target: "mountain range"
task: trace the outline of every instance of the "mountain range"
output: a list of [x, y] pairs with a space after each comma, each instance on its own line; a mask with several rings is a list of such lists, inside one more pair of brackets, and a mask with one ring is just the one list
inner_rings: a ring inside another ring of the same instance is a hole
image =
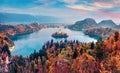
[[[56, 22], [57, 23], [60, 19], [54, 17], [46, 16], [35, 16], [27, 14], [23, 14], [9, 13], [4, 13], [0, 12], [0, 23], [6, 23], [10, 24], [10, 23], [14, 24], [15, 23], [30, 23], [34, 22], [47, 23], [47, 22], [51, 23], [55, 23]], [[92, 18], [86, 18], [86, 19], [79, 21], [76, 22], [72, 25], [67, 26], [71, 29], [76, 30], [82, 30], [86, 29], [99, 28], [113, 28], [119, 30], [120, 26], [120, 25], [118, 25], [114, 22], [111, 20], [102, 20], [102, 21], [98, 23]]]
[[36, 16], [27, 14], [23, 14], [9, 13], [4, 13], [0, 12], [0, 23], [15, 23], [13, 22], [18, 23], [26, 23], [26, 22], [30, 23], [34, 22], [47, 23], [47, 22], [51, 23], [56, 22], [56, 24], [59, 19], [54, 17], [48, 16]]
[[94, 19], [90, 18], [86, 18], [86, 19], [79, 21], [78, 20], [75, 24], [68, 26], [70, 29], [77, 30], [89, 29], [96, 28], [111, 28], [118, 29], [120, 26], [116, 24], [116, 23], [111, 20], [102, 20], [101, 22], [97, 23]]
[[111, 20], [104, 20], [99, 23], [97, 24], [101, 27], [103, 27], [112, 28], [117, 26], [118, 25]]

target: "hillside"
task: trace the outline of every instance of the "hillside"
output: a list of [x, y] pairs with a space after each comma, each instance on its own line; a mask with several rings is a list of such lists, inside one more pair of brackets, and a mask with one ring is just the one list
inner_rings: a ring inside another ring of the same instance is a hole
[[3, 73], [8, 72], [9, 69], [8, 68], [9, 61], [11, 57], [11, 52], [15, 49], [14, 44], [6, 35], [0, 34], [0, 73]]
[[115, 28], [117, 25], [111, 20], [105, 20], [101, 21], [99, 24], [98, 22], [99, 27], [108, 28]]
[[101, 22], [97, 23], [96, 22], [94, 19], [90, 18], [86, 18], [86, 19], [79, 21], [75, 22], [75, 24], [68, 26], [69, 29], [76, 30], [83, 30], [95, 28], [111, 28], [114, 29], [112, 28], [119, 30], [119, 25], [118, 25], [114, 22], [111, 20], [102, 20]]
[[114, 30], [111, 28], [92, 28], [94, 29], [89, 29], [85, 30], [85, 34], [91, 36], [92, 37], [97, 36], [95, 37], [100, 37], [104, 39], [108, 39], [107, 38], [114, 35], [114, 33], [118, 30]]
[[76, 40], [77, 41], [70, 41], [64, 40], [66, 41], [56, 42], [56, 43], [52, 40], [47, 42], [43, 45], [42, 49], [39, 50], [39, 52], [33, 51], [35, 52], [28, 57], [16, 56], [11, 59], [11, 61], [15, 61], [15, 64], [14, 62], [9, 66], [11, 67], [9, 71], [13, 73], [21, 72], [26, 73], [120, 73], [120, 53], [120, 33], [116, 32], [114, 33], [116, 34], [110, 37], [106, 40], [99, 39], [96, 43], [92, 42], [93, 43], [80, 43], [80, 42]]
[[118, 25], [114, 22], [111, 20], [102, 20], [102, 21], [98, 23], [97, 24], [95, 20], [90, 18], [86, 18], [86, 19], [79, 21], [78, 21], [73, 25], [69, 25], [68, 28], [72, 30], [84, 30], [85, 34], [86, 34], [92, 37], [103, 37], [101, 38], [105, 39], [113, 35], [115, 31], [120, 31], [120, 25]]
[[40, 25], [37, 23], [32, 23], [29, 25], [21, 25], [23, 24], [17, 25], [4, 25], [0, 24], [0, 33], [1, 33], [8, 36], [8, 37], [12, 37], [11, 38], [17, 35], [20, 35], [34, 32], [39, 30], [45, 27], [43, 26], [45, 25]]
[[92, 28], [97, 26], [97, 24], [95, 20], [91, 18], [86, 18], [86, 19], [79, 21], [78, 21], [73, 25], [69, 26], [70, 29], [76, 30], [80, 30], [85, 29]]

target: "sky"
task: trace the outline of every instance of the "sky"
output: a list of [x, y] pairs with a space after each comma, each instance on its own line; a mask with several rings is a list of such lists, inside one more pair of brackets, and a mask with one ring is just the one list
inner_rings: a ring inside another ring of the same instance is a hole
[[82, 20], [86, 18], [93, 18], [98, 22], [100, 22], [102, 20], [112, 19], [114, 22], [119, 23], [120, 23], [120, 0], [0, 0], [0, 12], [10, 13], [27, 14], [33, 15], [36, 16], [47, 16], [54, 17], [60, 19], [62, 19], [58, 22], [65, 23], [73, 23], [79, 20]]

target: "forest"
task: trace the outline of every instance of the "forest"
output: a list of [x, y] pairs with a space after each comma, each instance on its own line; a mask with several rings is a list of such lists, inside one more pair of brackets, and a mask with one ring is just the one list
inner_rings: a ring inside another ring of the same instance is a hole
[[105, 40], [102, 40], [102, 38], [98, 38], [100, 39], [95, 43], [94, 42], [88, 43], [82, 43], [76, 40], [70, 41], [67, 40], [59, 42], [55, 42], [52, 40], [47, 42], [43, 45], [42, 49], [40, 49], [38, 53], [36, 50], [30, 55], [26, 57], [21, 56], [17, 56], [17, 55], [11, 58], [11, 62], [9, 65], [9, 72], [12, 73], [120, 73], [120, 33], [116, 32], [115, 32], [114, 36], [112, 36]]
[[16, 73], [120, 73], [120, 34], [119, 32], [115, 32], [114, 36], [112, 36], [106, 39], [107, 40], [102, 40], [102, 38], [100, 37], [97, 42], [83, 43], [82, 43], [77, 40], [66, 40], [58, 42], [53, 42], [55, 41], [51, 39], [51, 41], [46, 42], [39, 51], [34, 50], [34, 53], [33, 53], [26, 57], [17, 55], [13, 56], [11, 56], [11, 53], [7, 44], [6, 43], [8, 40], [8, 43], [12, 45], [12, 41], [11, 43], [5, 36], [4, 38], [0, 37], [0, 72], [5, 73], [3, 72]]

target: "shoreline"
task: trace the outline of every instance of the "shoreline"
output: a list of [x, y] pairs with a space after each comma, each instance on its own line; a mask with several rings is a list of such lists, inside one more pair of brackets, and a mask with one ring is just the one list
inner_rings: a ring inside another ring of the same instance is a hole
[[[11, 40], [14, 41], [18, 39], [17, 37], [23, 36], [23, 35], [28, 35], [28, 34], [31, 34], [34, 33], [34, 32], [20, 33], [20, 34], [17, 34], [13, 36], [8, 36]], [[38, 30], [39, 31], [39, 30]], [[36, 31], [35, 32], [36, 32]]]

